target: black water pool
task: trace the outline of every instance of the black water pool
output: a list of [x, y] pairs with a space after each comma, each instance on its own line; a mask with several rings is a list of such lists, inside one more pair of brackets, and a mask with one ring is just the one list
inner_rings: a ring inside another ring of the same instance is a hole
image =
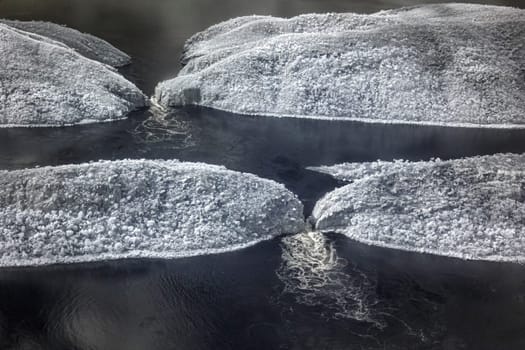
[[[465, 261], [371, 247], [355, 243], [342, 236], [308, 233], [272, 240], [244, 250], [224, 254], [172, 260], [132, 260], [21, 269], [0, 269], [0, 349], [70, 350], [247, 349], [345, 349], [488, 349], [525, 349], [525, 265]], [[449, 158], [504, 152], [525, 152], [525, 130], [487, 130], [389, 125], [241, 116], [202, 108], [189, 108], [163, 113], [153, 110], [138, 111], [127, 120], [113, 123], [65, 128], [35, 129], [0, 129], [0, 170], [84, 162], [102, 159], [144, 158], [178, 159], [218, 164], [279, 181], [299, 195], [308, 216], [316, 200], [339, 184], [328, 176], [306, 170], [306, 166], [375, 160]], [[349, 11], [366, 12], [421, 3], [417, 1], [271, 0], [266, 1], [158, 0], [0, 0], [0, 17], [27, 20], [50, 20], [102, 37], [133, 56], [134, 63], [121, 71], [149, 95], [158, 81], [174, 76], [179, 69], [179, 58], [185, 38], [210, 25], [235, 16], [253, 14], [288, 16], [310, 12]], [[525, 7], [519, 0], [485, 2]]]

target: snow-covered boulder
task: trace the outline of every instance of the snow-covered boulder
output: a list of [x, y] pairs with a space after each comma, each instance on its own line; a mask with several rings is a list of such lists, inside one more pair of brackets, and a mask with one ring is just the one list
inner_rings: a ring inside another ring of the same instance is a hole
[[125, 118], [128, 113], [147, 104], [147, 99], [140, 90], [111, 67], [107, 65], [87, 58], [62, 43], [41, 35], [23, 31], [0, 23], [0, 127], [21, 126], [59, 126], [108, 121]]
[[131, 63], [131, 58], [125, 53], [103, 40], [87, 33], [83, 33], [71, 28], [53, 23], [38, 21], [21, 21], [0, 19], [0, 22], [10, 27], [18, 29], [25, 32], [39, 35], [64, 44], [65, 47], [72, 48], [80, 54], [86, 57], [106, 64], [115, 67], [121, 67]]
[[338, 232], [363, 243], [392, 248], [461, 258], [500, 261], [525, 261], [525, 155], [498, 154], [500, 155], [476, 157], [448, 161], [436, 160], [425, 162], [382, 162], [359, 164], [343, 164], [331, 167], [311, 168], [334, 176], [339, 179], [353, 182], [328, 194], [316, 204], [312, 216], [318, 230], [325, 232]]
[[479, 127], [525, 127], [525, 11], [516, 8], [465, 4], [438, 4], [384, 11], [369, 15], [348, 13], [310, 14], [287, 19], [264, 16], [241, 17], [218, 24], [194, 36], [187, 42], [182, 60], [186, 65], [175, 79], [160, 83], [156, 88], [155, 99], [161, 106], [199, 105], [244, 114], [342, 119], [387, 123], [407, 123]]
[[13, 266], [77, 262], [134, 257], [179, 257], [221, 252], [240, 248], [287, 233], [296, 233], [304, 229], [303, 207], [299, 200], [282, 185], [252, 175], [231, 171], [219, 166], [173, 161], [125, 160], [0, 172], [0, 266]]

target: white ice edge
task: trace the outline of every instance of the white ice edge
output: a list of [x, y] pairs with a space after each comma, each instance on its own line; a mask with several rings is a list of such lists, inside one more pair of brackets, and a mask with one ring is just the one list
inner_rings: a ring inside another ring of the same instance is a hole
[[[73, 257], [65, 259], [36, 258], [32, 259], [18, 259], [15, 261], [0, 258], [0, 268], [19, 267], [53, 266], [99, 262], [139, 259], [164, 259], [169, 260], [195, 257], [230, 253], [257, 245], [257, 244], [279, 238], [279, 236], [275, 237], [267, 237], [240, 244], [237, 244], [222, 248], [206, 249], [195, 250], [183, 252], [159, 252], [143, 250], [134, 250], [119, 254], [111, 254], [105, 253], [94, 255], [93, 254]], [[289, 234], [283, 233], [283, 237]]]
[[[277, 18], [269, 16], [241, 17], [217, 24], [193, 36], [187, 41], [183, 58], [187, 63], [175, 78], [159, 83], [155, 91], [156, 99], [165, 106], [180, 107], [187, 105], [195, 105], [237, 114], [382, 124], [420, 125], [472, 128], [524, 129], [521, 69], [524, 34], [519, 25], [525, 20], [525, 12], [508, 7], [467, 4], [428, 4], [368, 15], [348, 13], [330, 14], [307, 14], [289, 18]], [[509, 35], [498, 41], [503, 30]]]
[[497, 255], [492, 255], [481, 257], [474, 257], [470, 255], [457, 254], [452, 252], [448, 253], [444, 253], [436, 250], [420, 248], [416, 249], [410, 249], [405, 246], [385, 243], [380, 241], [370, 240], [358, 238], [346, 235], [344, 230], [320, 230], [318, 231], [324, 234], [331, 233], [335, 233], [343, 235], [347, 239], [353, 241], [373, 247], [385, 248], [402, 251], [407, 253], [428, 254], [437, 257], [453, 258], [463, 260], [473, 261], [504, 262], [525, 264], [525, 255], [520, 255], [512, 257]]
[[0, 266], [26, 266], [111, 260], [130, 258], [174, 258], [221, 253], [239, 249], [286, 234], [301, 232], [305, 226], [302, 205], [296, 196], [279, 183], [252, 174], [229, 170], [223, 166], [168, 160], [119, 160], [4, 171], [0, 171], [0, 241]]
[[235, 111], [224, 108], [202, 104], [191, 104], [180, 107], [166, 107], [160, 104], [156, 98], [152, 97], [150, 100], [154, 105], [164, 111], [168, 111], [171, 109], [178, 109], [191, 106], [196, 107], [201, 107], [233, 114], [242, 116], [284, 118], [314, 120], [321, 120], [335, 122], [354, 122], [370, 124], [393, 125], [420, 126], [443, 127], [457, 128], [480, 129], [525, 129], [525, 124], [478, 124], [468, 123], [446, 122], [420, 121], [410, 121], [394, 119], [374, 119], [368, 118], [346, 117], [317, 116], [307, 115], [301, 115], [283, 114], [263, 112], [252, 113]]
[[370, 245], [406, 251], [423, 253], [469, 260], [525, 262], [525, 227], [522, 220], [525, 215], [524, 188], [525, 170], [524, 155], [507, 153], [450, 160], [436, 160], [415, 162], [383, 161], [364, 163], [346, 163], [323, 167], [308, 167], [313, 171], [324, 173], [349, 184], [336, 189], [326, 195], [317, 202], [311, 218], [319, 231], [340, 233], [355, 241]]
[[54, 128], [71, 127], [84, 125], [101, 124], [116, 122], [121, 121], [128, 119], [128, 115], [121, 116], [123, 117], [113, 119], [97, 120], [91, 119], [87, 119], [78, 123], [66, 124], [36, 124], [32, 125], [16, 124], [3, 124], [5, 125], [0, 124], [0, 129], [17, 128], [17, 129], [26, 128]]

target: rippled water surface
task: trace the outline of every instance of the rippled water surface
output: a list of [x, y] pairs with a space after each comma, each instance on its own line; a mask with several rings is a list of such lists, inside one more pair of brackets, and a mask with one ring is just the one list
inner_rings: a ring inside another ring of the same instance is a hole
[[[174, 260], [133, 260], [35, 268], [0, 270], [0, 349], [93, 350], [120, 349], [346, 349], [525, 349], [525, 267], [520, 265], [471, 262], [363, 246], [341, 236], [305, 233], [269, 241], [245, 250], [218, 255]], [[372, 160], [450, 158], [504, 152], [525, 152], [525, 130], [482, 130], [253, 117], [242, 116], [200, 108], [189, 108], [167, 112], [148, 110], [137, 112], [125, 121], [105, 124], [51, 129], [0, 129], [0, 170], [83, 162], [101, 159], [146, 158], [178, 159], [219, 164], [279, 181], [300, 196], [308, 216], [316, 200], [339, 184], [330, 177], [305, 170], [305, 166]], [[346, 11], [368, 12], [417, 3], [413, 1], [274, 0], [269, 1], [153, 0], [0, 0], [0, 17], [54, 21], [100, 36], [132, 55], [135, 63], [121, 71], [150, 95], [156, 83], [178, 73], [178, 60], [185, 38], [210, 25], [237, 15], [268, 14], [287, 16], [309, 12]], [[525, 7], [519, 0], [491, 3]]]

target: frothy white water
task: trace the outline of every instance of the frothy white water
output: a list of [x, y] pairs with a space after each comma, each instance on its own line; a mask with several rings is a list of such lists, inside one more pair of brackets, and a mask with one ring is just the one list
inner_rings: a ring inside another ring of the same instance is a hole
[[277, 274], [284, 285], [283, 293], [293, 296], [297, 302], [305, 305], [323, 308], [323, 316], [327, 318], [342, 318], [371, 323], [378, 328], [383, 328], [384, 324], [380, 317], [377, 306], [378, 302], [375, 291], [376, 281], [343, 258], [338, 255], [334, 242], [329, 241], [321, 232], [307, 232], [283, 238], [281, 243], [282, 251], [282, 263], [278, 270]]
[[168, 113], [162, 109], [156, 106], [152, 106], [150, 110], [150, 116], [136, 127], [132, 133], [136, 141], [140, 143], [147, 144], [163, 143], [170, 142], [170, 148], [175, 149], [183, 149], [189, 147], [194, 146], [195, 142], [192, 137], [191, 128], [191, 124], [188, 122], [183, 120], [179, 117], [183, 111], [179, 111], [176, 113]]

